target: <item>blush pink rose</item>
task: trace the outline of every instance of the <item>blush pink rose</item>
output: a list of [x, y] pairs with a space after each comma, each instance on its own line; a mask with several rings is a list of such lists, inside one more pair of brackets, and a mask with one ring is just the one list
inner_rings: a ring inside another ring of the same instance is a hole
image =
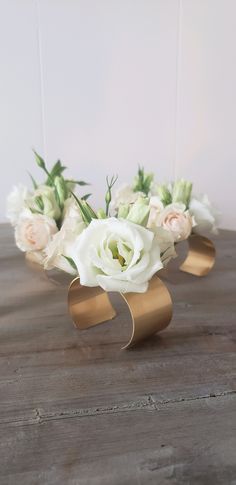
[[56, 224], [54, 220], [44, 215], [38, 214], [33, 214], [29, 211], [26, 211], [20, 218], [15, 230], [15, 237], [17, 246], [24, 252], [39, 251], [45, 249], [51, 240], [53, 235], [57, 233], [58, 229]]
[[193, 223], [194, 222], [192, 216], [186, 208], [184, 204], [178, 203], [174, 203], [167, 206], [158, 214], [156, 222], [158, 227], [160, 226], [167, 230], [171, 232], [175, 242], [177, 242], [188, 239], [192, 231]]

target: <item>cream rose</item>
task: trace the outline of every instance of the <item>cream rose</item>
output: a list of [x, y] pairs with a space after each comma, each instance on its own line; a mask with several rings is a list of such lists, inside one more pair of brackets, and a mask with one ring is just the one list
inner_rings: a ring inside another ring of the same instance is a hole
[[186, 208], [184, 204], [178, 203], [174, 203], [165, 207], [162, 211], [158, 213], [155, 221], [157, 226], [160, 226], [169, 231], [170, 231], [173, 236], [175, 242], [179, 242], [188, 238], [192, 232], [192, 228], [194, 224], [194, 220], [189, 212]]
[[10, 193], [7, 198], [7, 210], [6, 215], [7, 217], [10, 221], [13, 226], [16, 225], [22, 212], [26, 207], [27, 206], [27, 202], [30, 198], [32, 195], [25, 186], [24, 186], [20, 184], [18, 185], [13, 187], [12, 191]]
[[33, 214], [27, 210], [21, 216], [15, 229], [15, 237], [17, 246], [24, 252], [35, 251], [39, 251], [45, 249], [52, 237], [58, 230], [56, 224], [54, 220], [46, 216], [39, 214]]
[[105, 291], [134, 292], [145, 292], [148, 287], [148, 282], [155, 273], [163, 267], [160, 254], [160, 248], [153, 232], [145, 228], [131, 222], [114, 218], [99, 220], [93, 220], [90, 224], [76, 240], [71, 255], [78, 269], [81, 284], [87, 286], [101, 286]]

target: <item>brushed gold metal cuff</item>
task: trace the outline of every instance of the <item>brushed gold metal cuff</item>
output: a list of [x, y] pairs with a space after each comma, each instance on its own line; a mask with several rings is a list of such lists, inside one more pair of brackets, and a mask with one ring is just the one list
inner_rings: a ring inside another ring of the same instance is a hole
[[184, 272], [189, 273], [196, 276], [205, 276], [210, 272], [213, 267], [215, 263], [215, 259], [216, 251], [213, 242], [209, 239], [203, 236], [195, 234], [192, 234], [188, 240], [189, 248], [187, 256], [185, 260], [182, 264], [179, 269]]
[[[162, 281], [156, 275], [150, 281], [148, 289], [146, 293], [119, 293], [127, 304], [132, 320], [132, 332], [127, 344], [122, 347], [123, 350], [151, 336], [167, 327], [171, 320], [172, 316], [172, 301], [168, 290]], [[111, 303], [109, 298], [109, 294], [99, 287], [90, 287], [82, 286], [78, 276], [72, 282], [69, 288], [68, 295], [68, 302], [69, 312], [76, 327], [81, 330], [87, 329], [101, 323], [112, 319], [116, 316], [116, 312]]]

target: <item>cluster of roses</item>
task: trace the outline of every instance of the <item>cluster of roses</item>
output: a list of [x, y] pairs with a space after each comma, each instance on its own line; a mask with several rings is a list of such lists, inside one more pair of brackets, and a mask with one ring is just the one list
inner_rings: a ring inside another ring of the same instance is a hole
[[187, 239], [192, 232], [216, 231], [216, 213], [212, 208], [206, 195], [198, 199], [192, 195], [192, 184], [184, 180], [164, 185], [155, 185], [152, 174], [147, 174], [140, 168], [133, 184], [122, 186], [112, 198], [112, 188], [116, 179], [107, 180], [107, 190], [105, 198], [106, 207], [96, 212], [87, 201], [88, 194], [78, 199], [74, 193], [75, 185], [87, 185], [82, 181], [68, 180], [63, 175], [65, 167], [58, 161], [49, 173], [42, 158], [35, 154], [38, 165], [43, 169], [47, 176], [46, 183], [39, 185], [32, 178], [34, 189], [31, 193], [23, 186], [15, 187], [8, 198], [8, 217], [15, 228], [16, 245], [32, 260], [42, 265], [48, 270], [55, 267], [73, 275], [79, 275], [81, 284], [87, 286], [101, 286], [105, 291], [134, 292], [146, 292], [149, 281], [155, 273], [167, 265], [170, 259], [176, 256], [175, 245], [180, 241]]

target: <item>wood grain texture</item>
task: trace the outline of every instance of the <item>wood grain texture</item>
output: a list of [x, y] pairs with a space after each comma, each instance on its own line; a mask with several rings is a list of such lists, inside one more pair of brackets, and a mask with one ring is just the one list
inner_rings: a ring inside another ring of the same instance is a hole
[[0, 485], [63, 484], [93, 485], [146, 484], [225, 484], [236, 485], [236, 361], [235, 357], [236, 343], [236, 232], [222, 231], [216, 239], [217, 259], [215, 269], [205, 278], [198, 278], [179, 272], [177, 266], [184, 257], [185, 245], [179, 246], [180, 256], [163, 275], [174, 302], [174, 314], [172, 324], [161, 334], [129, 351], [119, 351], [130, 324], [125, 304], [117, 295], [112, 296], [120, 314], [115, 320], [82, 332], [75, 329], [67, 312], [67, 280], [56, 286], [41, 272], [34, 271], [26, 265], [23, 254], [15, 248], [12, 231], [8, 225], [1, 225], [0, 279], [1, 283], [0, 368]]

